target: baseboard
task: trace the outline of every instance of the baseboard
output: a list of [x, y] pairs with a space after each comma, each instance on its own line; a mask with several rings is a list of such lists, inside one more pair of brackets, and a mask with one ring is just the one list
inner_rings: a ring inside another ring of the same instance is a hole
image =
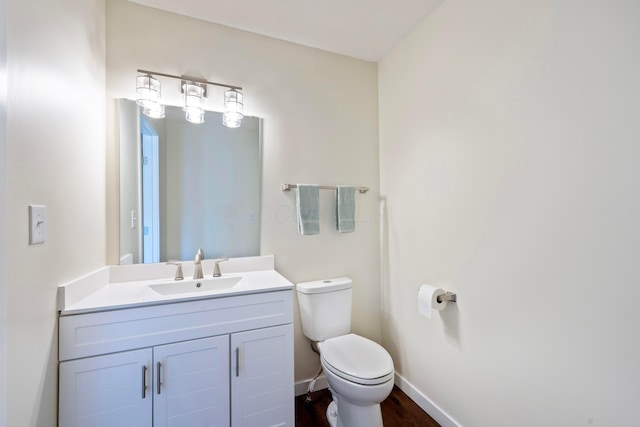
[[463, 427], [453, 419], [450, 415], [446, 413], [413, 385], [396, 372], [394, 384], [399, 388], [410, 398], [443, 427]]
[[[295, 383], [295, 395], [298, 396], [306, 394], [308, 389], [308, 386], [312, 379], [305, 380]], [[319, 390], [328, 388], [328, 383], [326, 378], [324, 375], [320, 375], [316, 381], [315, 385], [314, 390]]]

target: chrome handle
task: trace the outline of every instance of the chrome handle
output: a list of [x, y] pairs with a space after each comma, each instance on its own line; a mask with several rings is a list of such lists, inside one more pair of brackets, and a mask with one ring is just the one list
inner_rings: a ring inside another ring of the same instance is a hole
[[184, 279], [182, 267], [182, 264], [179, 262], [170, 262], [172, 261], [168, 262], [167, 261], [166, 265], [173, 265], [177, 266], [176, 272], [175, 275], [174, 280], [178, 281]]
[[437, 297], [437, 302], [440, 303], [444, 302], [445, 301], [457, 302], [457, 296], [455, 293], [449, 292], [444, 293], [446, 294]]
[[229, 259], [225, 257], [225, 258], [216, 259], [214, 262], [214, 270], [213, 277], [221, 277], [221, 272], [219, 264], [221, 262], [228, 261]]
[[239, 377], [239, 362], [240, 364], [239, 357], [240, 350], [238, 346], [235, 350], [236, 362], [236, 377]]
[[146, 391], [147, 387], [146, 378], [147, 369], [148, 369], [146, 365], [143, 365], [142, 370], [142, 399], [145, 399], [146, 397]]
[[157, 393], [158, 395], [161, 394], [161, 370], [162, 364], [159, 362], [157, 362]]

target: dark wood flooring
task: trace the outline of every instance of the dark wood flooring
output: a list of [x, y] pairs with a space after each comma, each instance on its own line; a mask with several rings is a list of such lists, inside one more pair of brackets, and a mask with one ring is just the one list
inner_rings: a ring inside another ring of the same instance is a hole
[[[439, 427], [441, 426], [426, 413], [402, 391], [398, 388], [394, 386], [392, 393], [381, 405], [384, 427]], [[327, 389], [315, 391], [312, 395], [312, 401], [309, 403], [305, 403], [306, 394], [296, 397], [295, 407], [296, 413], [296, 427], [329, 427], [329, 423], [326, 419], [326, 410], [332, 399], [330, 391]]]

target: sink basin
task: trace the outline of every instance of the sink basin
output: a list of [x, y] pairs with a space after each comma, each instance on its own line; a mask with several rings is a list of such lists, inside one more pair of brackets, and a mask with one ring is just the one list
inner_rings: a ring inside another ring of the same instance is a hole
[[228, 278], [206, 278], [197, 280], [181, 281], [174, 281], [174, 282], [149, 285], [149, 288], [155, 292], [162, 295], [172, 295], [194, 293], [204, 293], [231, 288], [237, 284], [243, 277], [230, 277]]

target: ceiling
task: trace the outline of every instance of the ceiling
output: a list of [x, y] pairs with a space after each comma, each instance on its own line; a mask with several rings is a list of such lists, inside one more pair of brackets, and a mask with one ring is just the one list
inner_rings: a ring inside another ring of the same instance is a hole
[[136, 3], [284, 40], [369, 61], [378, 62], [443, 0], [129, 0]]

